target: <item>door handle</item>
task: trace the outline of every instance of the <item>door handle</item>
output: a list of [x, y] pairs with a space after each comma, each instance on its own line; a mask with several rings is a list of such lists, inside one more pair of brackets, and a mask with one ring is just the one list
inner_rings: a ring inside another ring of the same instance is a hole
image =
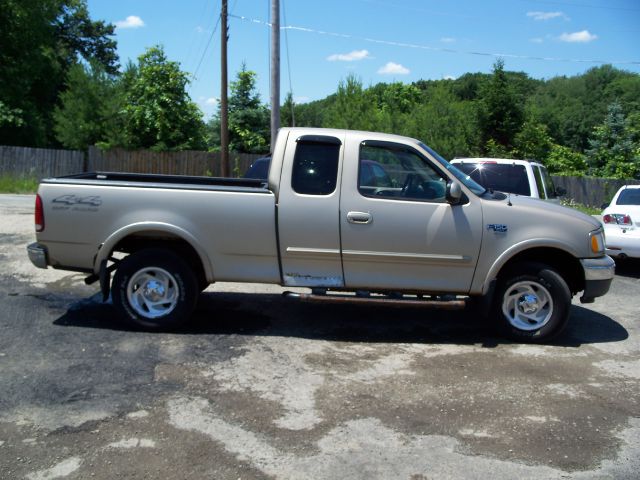
[[359, 212], [351, 211], [353, 212], [348, 212], [347, 217], [347, 222], [354, 224], [368, 224], [372, 222], [372, 217], [370, 213], [364, 212]]

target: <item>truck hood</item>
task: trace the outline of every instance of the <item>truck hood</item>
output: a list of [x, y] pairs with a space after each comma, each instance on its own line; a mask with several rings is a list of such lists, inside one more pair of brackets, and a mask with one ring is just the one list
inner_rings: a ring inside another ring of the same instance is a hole
[[[529, 214], [537, 217], [544, 216], [555, 217], [562, 221], [562, 216], [567, 221], [572, 221], [578, 223], [584, 223], [586, 228], [590, 231], [600, 228], [602, 225], [598, 220], [577, 210], [554, 203], [538, 199], [525, 196], [513, 195], [512, 193], [510, 200], [513, 206], [519, 210], [522, 210], [522, 214]], [[509, 203], [509, 196], [505, 202]]]

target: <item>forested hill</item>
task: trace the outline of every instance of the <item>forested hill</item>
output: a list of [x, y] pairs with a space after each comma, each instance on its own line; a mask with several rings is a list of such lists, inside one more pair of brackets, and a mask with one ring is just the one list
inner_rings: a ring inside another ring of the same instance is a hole
[[[607, 65], [590, 69], [584, 74], [571, 77], [562, 76], [544, 80], [530, 78], [526, 73], [505, 71], [503, 63], [498, 61], [492, 74], [469, 73], [453, 80], [418, 81], [411, 84], [381, 83], [366, 88], [356, 76], [347, 77], [338, 87], [337, 92], [321, 100], [294, 106], [297, 126], [319, 126], [391, 132], [421, 139], [448, 158], [459, 156], [478, 156], [534, 158], [544, 161], [556, 172], [583, 174], [589, 169], [595, 174], [620, 177], [637, 176], [640, 172], [640, 76]], [[283, 124], [290, 124], [290, 108], [285, 104], [283, 111]]]

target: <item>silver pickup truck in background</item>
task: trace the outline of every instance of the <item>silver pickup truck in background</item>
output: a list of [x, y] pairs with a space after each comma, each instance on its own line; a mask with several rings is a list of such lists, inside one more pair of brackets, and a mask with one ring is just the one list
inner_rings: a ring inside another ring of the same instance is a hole
[[558, 334], [568, 321], [572, 296], [581, 291], [583, 303], [607, 293], [614, 275], [614, 261], [606, 256], [603, 229], [597, 220], [570, 209], [534, 199], [487, 191], [418, 140], [388, 134], [327, 129], [282, 128], [276, 140], [267, 181], [113, 173], [92, 173], [42, 180], [36, 200], [36, 242], [27, 248], [33, 264], [88, 273], [87, 283], [99, 280], [105, 300], [111, 292], [114, 306], [126, 320], [146, 329], [167, 329], [189, 318], [201, 290], [216, 281], [273, 283], [285, 286], [312, 288], [311, 293], [297, 296], [311, 301], [391, 302], [462, 309], [472, 299], [506, 334], [519, 341], [545, 341]]

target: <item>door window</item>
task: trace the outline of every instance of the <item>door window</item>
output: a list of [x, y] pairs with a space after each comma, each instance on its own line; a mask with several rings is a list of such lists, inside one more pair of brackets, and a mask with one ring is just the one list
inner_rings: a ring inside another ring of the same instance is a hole
[[361, 143], [359, 159], [359, 182], [358, 189], [360, 193], [365, 196], [403, 200], [416, 200], [434, 202], [444, 202], [446, 198], [446, 181], [430, 163], [417, 152], [409, 147], [394, 143], [369, 141]]
[[292, 172], [292, 188], [297, 193], [311, 195], [329, 195], [335, 191], [336, 187], [341, 142], [335, 137], [315, 137], [308, 139], [301, 137], [297, 143]]

